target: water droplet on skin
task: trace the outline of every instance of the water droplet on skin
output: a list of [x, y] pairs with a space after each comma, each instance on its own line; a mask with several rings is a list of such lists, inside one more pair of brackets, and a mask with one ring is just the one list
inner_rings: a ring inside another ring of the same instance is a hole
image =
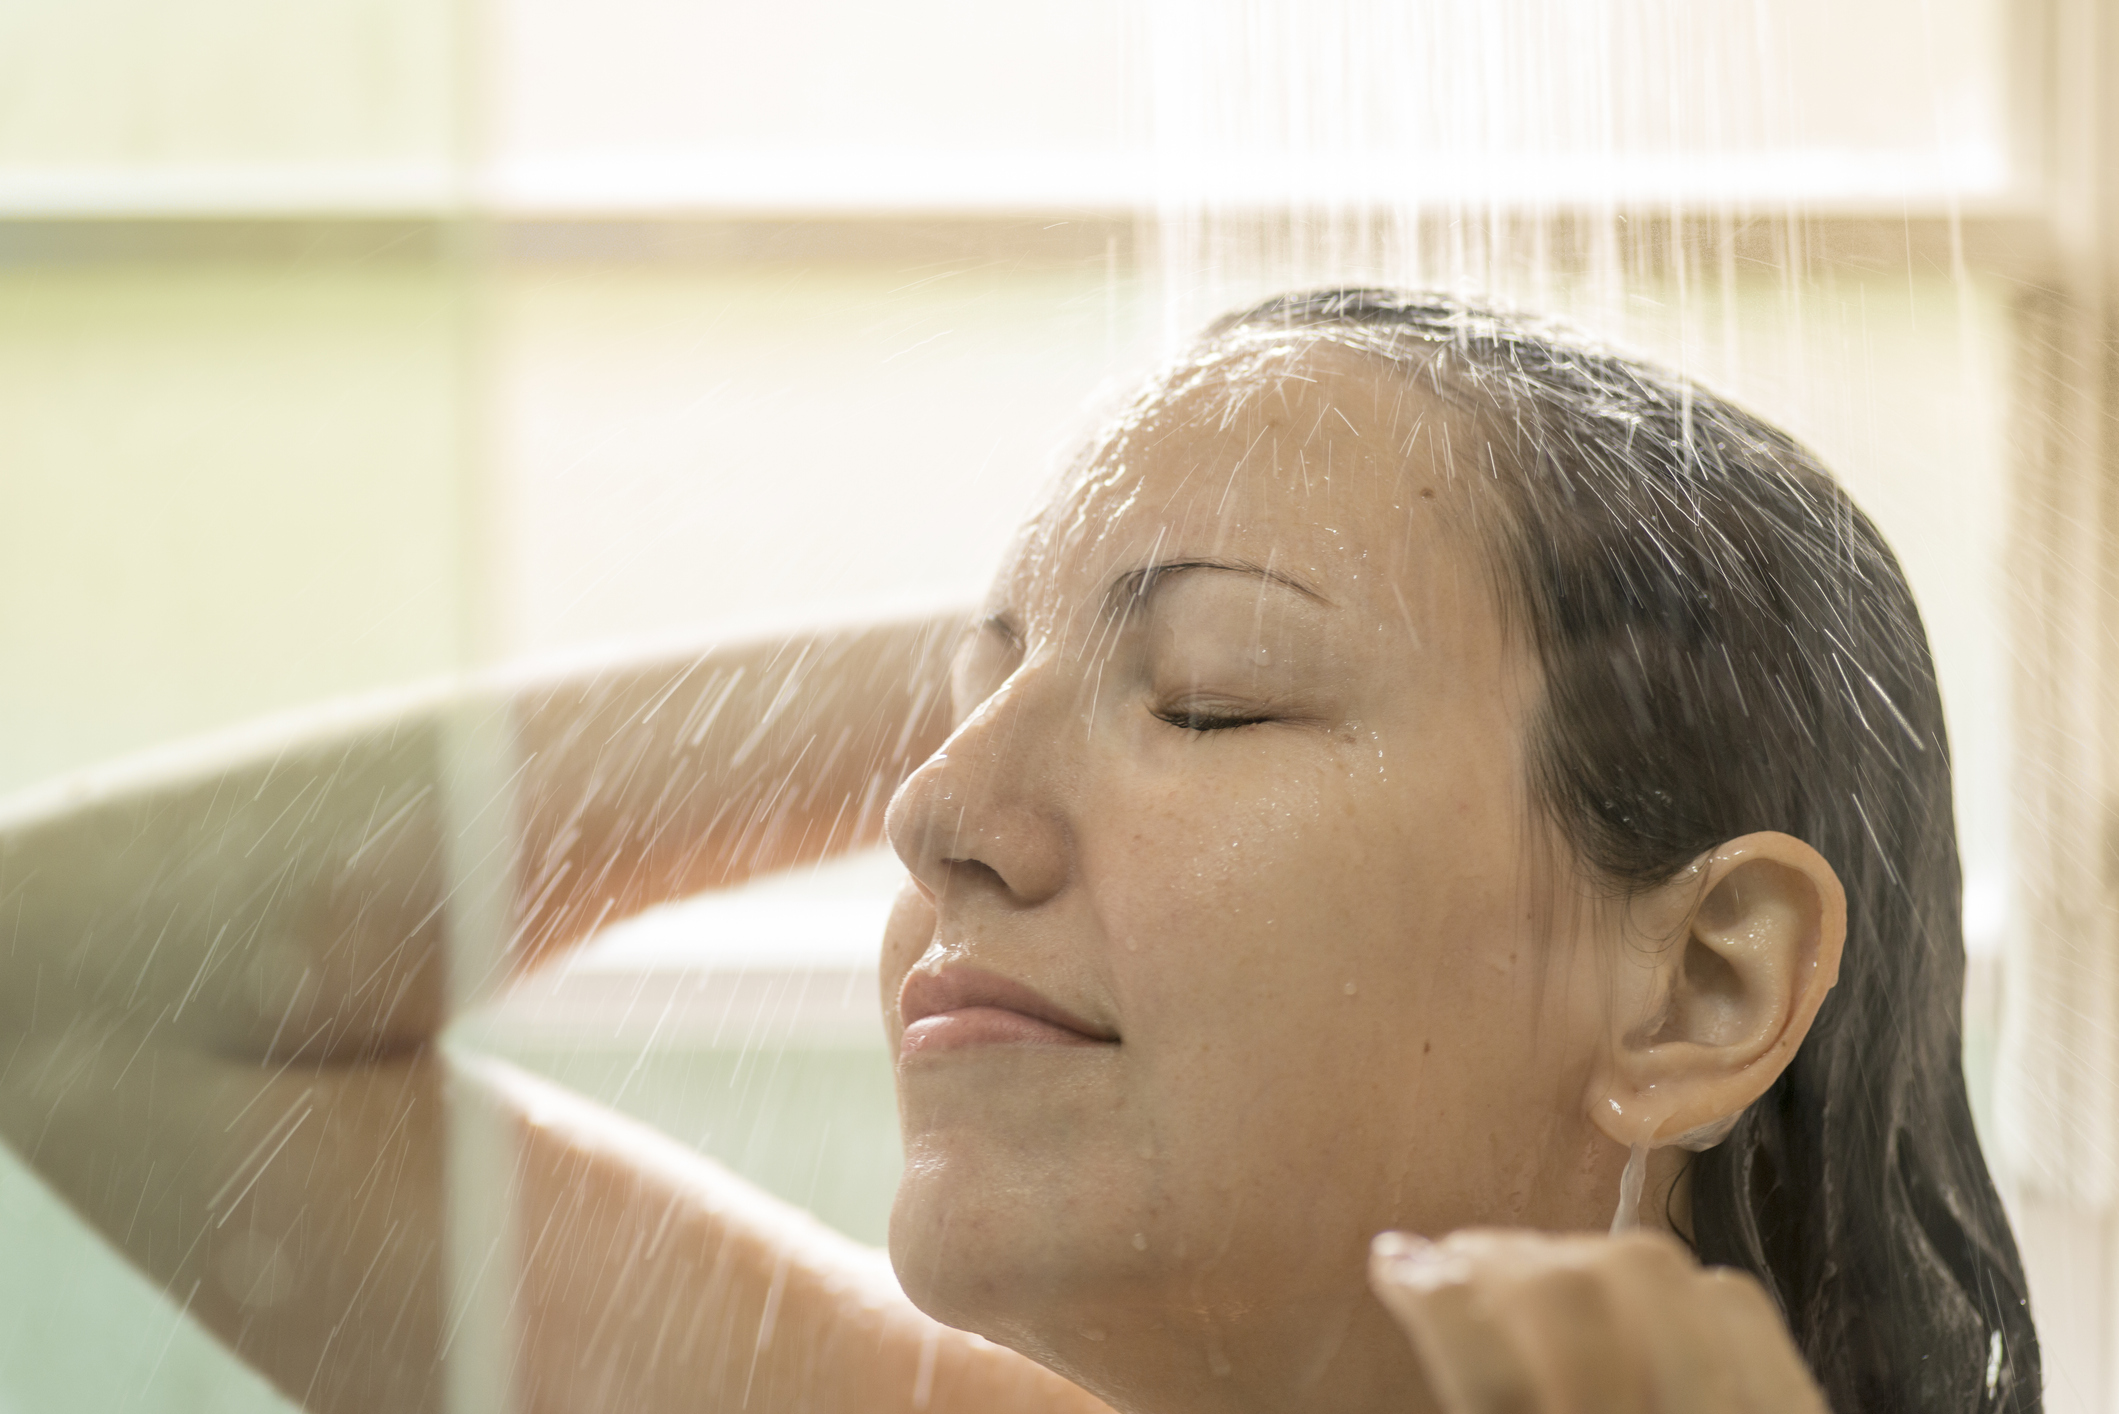
[[1357, 985], [1354, 981], [1350, 980], [1344, 984], [1344, 994], [1351, 997], [1357, 994]]
[[1145, 1251], [1147, 1247], [1146, 1239], [1143, 1233], [1136, 1232], [1131, 1239], [1133, 1247], [1138, 1251]]
[[1103, 1342], [1107, 1337], [1107, 1333], [1104, 1329], [1092, 1327], [1081, 1330], [1081, 1335], [1086, 1339], [1093, 1342]]

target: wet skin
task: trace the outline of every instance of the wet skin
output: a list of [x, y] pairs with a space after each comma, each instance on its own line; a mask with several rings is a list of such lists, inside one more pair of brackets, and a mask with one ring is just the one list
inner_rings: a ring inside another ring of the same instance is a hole
[[1228, 357], [1121, 429], [1018, 541], [955, 667], [958, 729], [894, 801], [888, 833], [912, 874], [886, 940], [884, 990], [898, 1061], [907, 1168], [892, 1222], [892, 1255], [909, 1295], [929, 1313], [1028, 1352], [1124, 1408], [1404, 1408], [1421, 1386], [1405, 1337], [1364, 1285], [1364, 1254], [1372, 1234], [1393, 1227], [1438, 1234], [1476, 1222], [1571, 1230], [1607, 1224], [1623, 1154], [1584, 1117], [1602, 1026], [1596, 950], [1578, 940], [1571, 890], [1557, 889], [1525, 795], [1524, 726], [1538, 699], [1535, 666], [1504, 630], [1487, 566], [1466, 529], [1479, 505], [1450, 458], [1467, 433], [1440, 403], [1382, 381], [1358, 355], [1329, 348]]

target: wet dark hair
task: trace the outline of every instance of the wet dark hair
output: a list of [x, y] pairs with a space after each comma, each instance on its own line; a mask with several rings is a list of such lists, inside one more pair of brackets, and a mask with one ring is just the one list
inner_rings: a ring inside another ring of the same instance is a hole
[[1338, 288], [1277, 298], [1217, 323], [1211, 341], [1300, 329], [1377, 354], [1478, 416], [1491, 438], [1491, 462], [1458, 471], [1491, 479], [1502, 514], [1490, 540], [1503, 597], [1541, 660], [1546, 690], [1533, 748], [1534, 794], [1583, 861], [1624, 893], [1662, 885], [1721, 842], [1755, 831], [1780, 830], [1816, 847], [1846, 887], [1849, 929], [1839, 979], [1786, 1072], [1691, 1169], [1693, 1242], [1702, 1260], [1752, 1272], [1777, 1300], [1832, 1407], [1843, 1412], [2039, 1410], [2041, 1361], [2018, 1252], [1975, 1136], [1961, 1065], [1963, 952], [1950, 762], [1931, 652], [1903, 573], [1875, 528], [1809, 452], [1772, 425], [1683, 379], [1545, 324], [1425, 293]]

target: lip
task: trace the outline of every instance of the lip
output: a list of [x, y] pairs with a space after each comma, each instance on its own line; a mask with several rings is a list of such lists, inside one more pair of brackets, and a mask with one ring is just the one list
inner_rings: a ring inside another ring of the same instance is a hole
[[913, 972], [900, 989], [899, 1009], [904, 1028], [900, 1050], [903, 1055], [989, 1045], [1083, 1046], [1117, 1044], [1118, 1034], [1083, 1020], [1024, 983], [976, 968], [952, 966], [937, 972]]

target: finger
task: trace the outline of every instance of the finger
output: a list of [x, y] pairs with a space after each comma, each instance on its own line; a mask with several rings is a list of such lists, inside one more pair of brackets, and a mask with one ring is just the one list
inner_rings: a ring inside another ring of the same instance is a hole
[[1621, 1309], [1642, 1390], [1635, 1407], [1663, 1414], [1738, 1414], [1747, 1407], [1727, 1356], [1726, 1337], [1718, 1307], [1701, 1299], [1699, 1285], [1704, 1275], [1691, 1254], [1663, 1234], [1637, 1233], [1607, 1242], [1601, 1261]]
[[1383, 1233], [1372, 1244], [1370, 1267], [1371, 1287], [1406, 1330], [1438, 1404], [1449, 1414], [1538, 1414], [1542, 1405], [1534, 1375], [1502, 1325], [1479, 1301], [1476, 1265], [1470, 1258], [1411, 1234]]
[[1644, 1407], [1672, 1414], [1717, 1411], [1733, 1414], [1823, 1414], [1823, 1402], [1771, 1299], [1751, 1277], [1729, 1269], [1702, 1270], [1670, 1240], [1645, 1236], [1613, 1242], [1607, 1266], [1627, 1308], [1652, 1392]]
[[[1607, 1262], [1581, 1261], [1577, 1253], [1554, 1252], [1536, 1268], [1498, 1279], [1494, 1303], [1502, 1309], [1505, 1329], [1526, 1360], [1552, 1408], [1591, 1411], [1646, 1411], [1654, 1408], [1655, 1366], [1643, 1349], [1624, 1289], [1615, 1280]], [[1706, 1414], [1695, 1406], [1686, 1414]]]
[[1752, 1276], [1732, 1269], [1717, 1268], [1702, 1272], [1696, 1282], [1701, 1305], [1712, 1312], [1724, 1345], [1723, 1363], [1743, 1402], [1736, 1406], [1760, 1414], [1827, 1414], [1823, 1394], [1797, 1349], [1777, 1305]]
[[1637, 1295], [1614, 1277], [1628, 1265], [1666, 1266], [1668, 1284], [1682, 1284], [1694, 1268], [1676, 1245], [1650, 1235], [1613, 1241], [1601, 1236], [1470, 1230], [1451, 1235], [1443, 1247], [1462, 1251], [1475, 1262], [1485, 1295], [1483, 1306], [1497, 1312], [1505, 1333], [1525, 1360], [1548, 1408], [1559, 1410], [1649, 1411], [1655, 1388], [1653, 1365], [1643, 1346], [1634, 1317]]

